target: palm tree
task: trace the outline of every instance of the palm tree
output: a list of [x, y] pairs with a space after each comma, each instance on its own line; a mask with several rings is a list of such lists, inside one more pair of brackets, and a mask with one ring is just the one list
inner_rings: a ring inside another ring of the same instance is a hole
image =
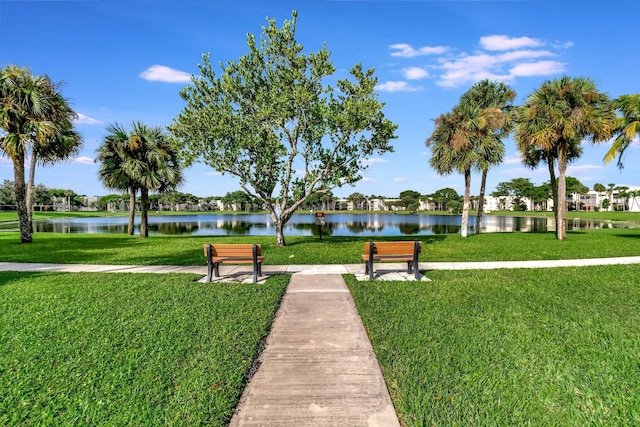
[[515, 140], [523, 156], [533, 147], [548, 153], [548, 163], [551, 172], [554, 157], [558, 165], [558, 186], [554, 203], [557, 210], [557, 224], [556, 235], [558, 240], [566, 240], [566, 170], [570, 147], [581, 143], [584, 138], [590, 138], [594, 143], [605, 141], [611, 137], [615, 128], [616, 120], [615, 113], [610, 100], [605, 94], [598, 91], [594, 82], [587, 78], [573, 78], [565, 76], [561, 78], [546, 82], [528, 97], [524, 105], [518, 109], [515, 130]]
[[478, 130], [475, 141], [476, 149], [480, 154], [476, 167], [482, 172], [480, 192], [478, 202], [475, 231], [477, 235], [481, 232], [487, 174], [490, 168], [503, 162], [505, 148], [502, 140], [511, 132], [510, 104], [517, 94], [509, 86], [499, 82], [492, 82], [488, 80], [483, 80], [472, 86], [461, 98], [460, 102], [478, 107], [480, 115], [484, 117], [484, 123]]
[[[0, 138], [0, 150], [12, 160], [14, 167], [14, 178], [16, 202], [20, 226], [20, 238], [22, 243], [32, 243], [31, 215], [27, 206], [27, 194], [25, 180], [25, 160], [30, 152], [34, 163], [39, 158], [52, 162], [57, 161], [61, 152], [61, 146], [78, 146], [82, 141], [73, 130], [71, 121], [75, 114], [68, 105], [66, 100], [58, 93], [58, 88], [47, 76], [33, 75], [28, 68], [10, 65], [0, 69], [0, 128], [4, 133]], [[68, 155], [75, 151], [71, 148]]]
[[468, 118], [476, 117], [468, 111], [475, 107], [469, 105], [457, 105], [452, 111], [442, 115], [435, 120], [436, 127], [431, 135], [426, 141], [426, 145], [431, 147], [432, 155], [429, 162], [431, 167], [435, 169], [440, 175], [446, 175], [456, 172], [463, 174], [465, 182], [463, 205], [461, 223], [461, 237], [467, 237], [468, 231], [468, 221], [470, 202], [471, 170], [478, 162], [479, 158], [478, 153], [474, 150], [471, 142], [473, 125]]
[[[54, 91], [50, 94], [51, 115], [54, 128], [52, 136], [47, 137], [46, 146], [37, 145], [33, 147], [31, 154], [29, 173], [29, 177], [27, 182], [26, 199], [27, 209], [30, 224], [32, 224], [33, 199], [32, 195], [35, 183], [35, 170], [38, 163], [42, 165], [48, 165], [72, 159], [78, 155], [82, 141], [82, 137], [73, 127], [73, 120], [77, 119], [77, 114], [70, 108], [67, 100], [58, 93]], [[57, 86], [52, 85], [50, 89], [54, 90]]]
[[140, 231], [140, 236], [144, 238], [148, 237], [148, 225], [149, 191], [155, 191], [163, 193], [177, 188], [183, 182], [183, 176], [177, 153], [160, 127], [151, 128], [139, 122], [133, 122], [130, 133], [117, 123], [107, 127], [108, 134], [104, 139], [103, 144], [99, 147], [96, 162], [100, 162], [99, 177], [106, 187], [118, 190], [125, 190], [129, 192], [129, 214], [128, 235], [134, 235], [136, 197], [136, 193], [140, 191], [141, 222]]
[[131, 168], [127, 165], [134, 162], [134, 151], [136, 147], [132, 144], [131, 138], [126, 129], [117, 123], [107, 126], [108, 135], [103, 139], [103, 143], [98, 147], [95, 162], [100, 163], [100, 167], [98, 173], [98, 177], [105, 187], [116, 190], [127, 191], [129, 194], [129, 210], [128, 235], [134, 235], [134, 230], [136, 195], [138, 188], [136, 180], [131, 177], [128, 171]]
[[622, 156], [633, 140], [636, 136], [640, 135], [640, 94], [635, 94], [631, 95], [623, 95], [617, 98], [613, 102], [614, 108], [622, 113], [622, 117], [618, 118], [617, 126], [615, 131], [618, 135], [611, 147], [605, 155], [604, 159], [604, 163], [608, 163], [616, 157], [618, 157], [617, 165], [621, 170], [623, 167]]
[[155, 191], [162, 193], [175, 189], [181, 185], [184, 180], [178, 155], [167, 135], [158, 127], [151, 128], [139, 122], [133, 122], [132, 127], [132, 134], [139, 142], [139, 149], [135, 152], [138, 156], [133, 171], [133, 176], [138, 177], [139, 186], [141, 193], [140, 199], [141, 207], [141, 218], [140, 237], [148, 238], [148, 225], [149, 191]]

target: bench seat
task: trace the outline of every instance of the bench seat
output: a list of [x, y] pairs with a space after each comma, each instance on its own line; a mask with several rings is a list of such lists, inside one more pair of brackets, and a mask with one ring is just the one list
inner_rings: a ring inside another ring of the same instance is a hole
[[253, 282], [256, 283], [258, 276], [262, 276], [261, 265], [265, 258], [262, 253], [260, 244], [204, 244], [204, 254], [207, 259], [208, 264], [207, 281], [210, 282], [214, 273], [215, 277], [220, 277], [219, 269], [219, 265], [223, 263], [234, 264], [253, 264]]
[[364, 253], [361, 257], [365, 263], [365, 274], [368, 274], [371, 281], [374, 277], [374, 271], [373, 266], [374, 262], [390, 262], [407, 261], [407, 273], [413, 273], [416, 279], [420, 279], [418, 268], [418, 257], [421, 251], [422, 242], [418, 241], [397, 241], [393, 242], [366, 242], [364, 246]]

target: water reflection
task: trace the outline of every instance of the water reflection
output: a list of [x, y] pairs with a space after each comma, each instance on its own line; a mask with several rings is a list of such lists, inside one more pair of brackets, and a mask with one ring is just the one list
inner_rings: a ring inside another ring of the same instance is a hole
[[[354, 214], [332, 214], [325, 217], [326, 223], [322, 228], [322, 236], [377, 236], [447, 234], [455, 234], [460, 232], [461, 216], [435, 215]], [[231, 215], [225, 214], [204, 214], [200, 215], [168, 216], [149, 216], [149, 234], [177, 235], [275, 235], [275, 230], [268, 214]], [[127, 228], [127, 217], [99, 217], [38, 221], [34, 222], [35, 232], [107, 234], [111, 233], [124, 234]], [[532, 217], [484, 216], [482, 232], [538, 232], [555, 231], [554, 217]], [[316, 236], [320, 233], [313, 214], [295, 214], [285, 227], [285, 234], [289, 236]], [[571, 219], [567, 221], [567, 230], [638, 227], [637, 223], [612, 222], [607, 220], [591, 219]], [[470, 217], [468, 233], [472, 233], [476, 217]]]

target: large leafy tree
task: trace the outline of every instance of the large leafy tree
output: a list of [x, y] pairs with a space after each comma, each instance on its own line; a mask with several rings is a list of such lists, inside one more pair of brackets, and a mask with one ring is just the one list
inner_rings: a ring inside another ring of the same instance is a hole
[[293, 214], [310, 196], [359, 181], [366, 166], [364, 160], [394, 150], [389, 143], [398, 127], [385, 118], [374, 88], [377, 82], [373, 69], [365, 71], [359, 63], [350, 70], [350, 79], [337, 80], [336, 88], [323, 83], [336, 72], [326, 47], [317, 52], [306, 55], [295, 37], [297, 12], [293, 11], [292, 19], [278, 29], [275, 20], [268, 20], [259, 41], [251, 33], [247, 38], [249, 52], [237, 60], [222, 65], [220, 78], [215, 74], [208, 55], [203, 56], [204, 64], [200, 66], [201, 76], [197, 77], [180, 93], [187, 105], [169, 128], [181, 145], [182, 151], [189, 163], [200, 160], [222, 173], [238, 176], [241, 188], [254, 198], [260, 199], [270, 213], [276, 232], [278, 246], [285, 246], [284, 226]]
[[618, 157], [617, 165], [621, 170], [624, 166], [622, 160], [623, 155], [634, 139], [640, 135], [640, 94], [634, 94], [630, 95], [623, 95], [617, 98], [612, 102], [615, 109], [621, 112], [622, 116], [618, 118], [617, 125], [615, 131], [618, 135], [611, 147], [605, 155], [604, 160], [605, 164]]
[[[14, 181], [16, 202], [20, 228], [20, 238], [23, 243], [32, 242], [31, 203], [27, 204], [27, 186], [25, 182], [25, 160], [31, 155], [32, 166], [31, 171], [32, 175], [38, 159], [51, 163], [72, 155], [82, 141], [78, 134], [74, 131], [72, 121], [76, 115], [59, 92], [59, 85], [54, 83], [46, 76], [35, 75], [27, 68], [10, 65], [0, 69], [0, 128], [3, 132], [0, 137], [0, 151], [12, 160], [14, 168]], [[30, 181], [33, 188], [33, 174]]]
[[[602, 142], [612, 137], [616, 124], [615, 112], [607, 95], [598, 91], [594, 82], [588, 78], [573, 78], [565, 76], [559, 79], [545, 82], [528, 97], [524, 105], [518, 108], [515, 130], [515, 139], [519, 149], [525, 158], [531, 150], [540, 150], [547, 154], [546, 160], [551, 172], [554, 168], [554, 161], [557, 161], [558, 171], [558, 187], [554, 194], [554, 202], [557, 218], [556, 236], [558, 240], [566, 240], [566, 170], [571, 148], [579, 146], [586, 137], [594, 142]], [[551, 182], [555, 181], [552, 173]]]
[[100, 162], [99, 177], [103, 184], [108, 188], [119, 190], [125, 190], [129, 192], [129, 217], [128, 234], [132, 235], [134, 231], [136, 195], [140, 190], [140, 207], [141, 215], [140, 236], [144, 238], [148, 237], [148, 226], [149, 192], [154, 191], [161, 193], [175, 189], [183, 183], [183, 176], [178, 154], [168, 137], [159, 127], [151, 127], [139, 122], [133, 122], [129, 131], [119, 124], [109, 125], [107, 129], [108, 133], [99, 148], [96, 162]]
[[490, 168], [503, 162], [505, 149], [502, 140], [511, 132], [512, 124], [510, 111], [512, 102], [516, 95], [515, 91], [505, 83], [483, 80], [473, 85], [461, 98], [460, 102], [468, 104], [474, 107], [473, 111], [480, 115], [480, 122], [473, 140], [474, 148], [479, 154], [476, 166], [482, 173], [475, 229], [476, 234], [481, 233], [487, 175]]

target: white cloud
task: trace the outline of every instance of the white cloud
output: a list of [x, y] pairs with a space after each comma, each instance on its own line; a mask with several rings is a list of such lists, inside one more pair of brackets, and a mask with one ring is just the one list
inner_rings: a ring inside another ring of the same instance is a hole
[[550, 75], [560, 73], [565, 70], [564, 64], [556, 61], [539, 61], [539, 62], [519, 64], [510, 69], [510, 76], [537, 76]]
[[150, 81], [157, 81], [171, 83], [178, 83], [189, 82], [191, 79], [191, 74], [165, 66], [161, 65], [152, 65], [139, 75], [144, 79]]
[[419, 88], [412, 87], [405, 81], [388, 81], [381, 84], [375, 85], [375, 89], [379, 91], [392, 92], [401, 92], [399, 91], [408, 92], [414, 92], [420, 90]]
[[407, 180], [407, 179], [402, 177], [398, 177], [393, 180], [395, 182], [406, 182]]
[[78, 116], [76, 120], [75, 119], [75, 123], [81, 124], [100, 125], [105, 123], [103, 122], [85, 115], [81, 113], [78, 113], [77, 116]]
[[77, 157], [79, 158], [74, 159], [74, 163], [77, 163], [87, 165], [94, 165], [95, 163], [94, 159], [89, 157], [83, 156]]
[[388, 161], [386, 159], [378, 158], [372, 158], [368, 159], [364, 159], [361, 163], [365, 166], [369, 166], [374, 164], [385, 163]]
[[521, 156], [509, 156], [511, 157], [506, 157], [503, 162], [503, 164], [518, 164], [522, 162], [522, 160]]
[[425, 78], [429, 76], [429, 73], [424, 69], [420, 67], [411, 67], [403, 69], [403, 73], [404, 77], [410, 80], [414, 80], [421, 79]]
[[521, 177], [525, 176], [544, 177], [548, 178], [549, 172], [547, 168], [542, 166], [532, 170], [524, 167], [502, 170], [499, 174], [511, 177]]
[[527, 37], [511, 37], [504, 35], [493, 35], [491, 36], [485, 36], [480, 38], [480, 44], [484, 49], [492, 51], [500, 51], [525, 48], [526, 47], [539, 47], [545, 44], [540, 40]]
[[205, 174], [203, 175], [207, 176], [221, 176], [223, 175], [219, 172], [215, 171], [211, 171], [203, 173]]
[[596, 165], [584, 164], [586, 165], [568, 166], [567, 167], [566, 175], [582, 175], [591, 171], [596, 170], [600, 170], [604, 169], [604, 166], [600, 165]]
[[538, 58], [543, 57], [556, 56], [555, 54], [547, 50], [520, 50], [516, 51], [513, 51], [500, 54], [496, 57], [499, 62], [507, 62], [516, 61], [521, 59], [525, 59]]
[[392, 52], [391, 56], [402, 57], [411, 57], [427, 55], [440, 54], [444, 53], [450, 49], [443, 46], [438, 46], [432, 47], [426, 46], [415, 49], [411, 45], [403, 43], [399, 43], [388, 46], [392, 49], [396, 50], [396, 52]]
[[361, 179], [360, 182], [375, 182], [375, 180], [371, 178], [367, 177], [365, 177]]
[[[570, 42], [552, 44], [532, 37], [512, 37], [505, 35], [491, 35], [480, 38], [480, 49], [474, 52], [462, 52], [455, 55], [449, 47], [425, 47], [416, 49], [407, 44], [394, 44], [389, 46], [396, 51], [390, 54], [397, 57], [410, 58], [420, 55], [436, 55], [435, 64], [424, 64], [402, 68], [404, 79], [412, 80], [436, 76], [436, 84], [443, 87], [457, 87], [474, 83], [486, 79], [511, 84], [519, 77], [546, 76], [563, 73], [566, 68], [565, 63], [551, 58], [557, 57], [574, 44]], [[377, 86], [376, 89], [389, 92], [410, 91], [419, 90], [404, 81], [389, 81]]]

